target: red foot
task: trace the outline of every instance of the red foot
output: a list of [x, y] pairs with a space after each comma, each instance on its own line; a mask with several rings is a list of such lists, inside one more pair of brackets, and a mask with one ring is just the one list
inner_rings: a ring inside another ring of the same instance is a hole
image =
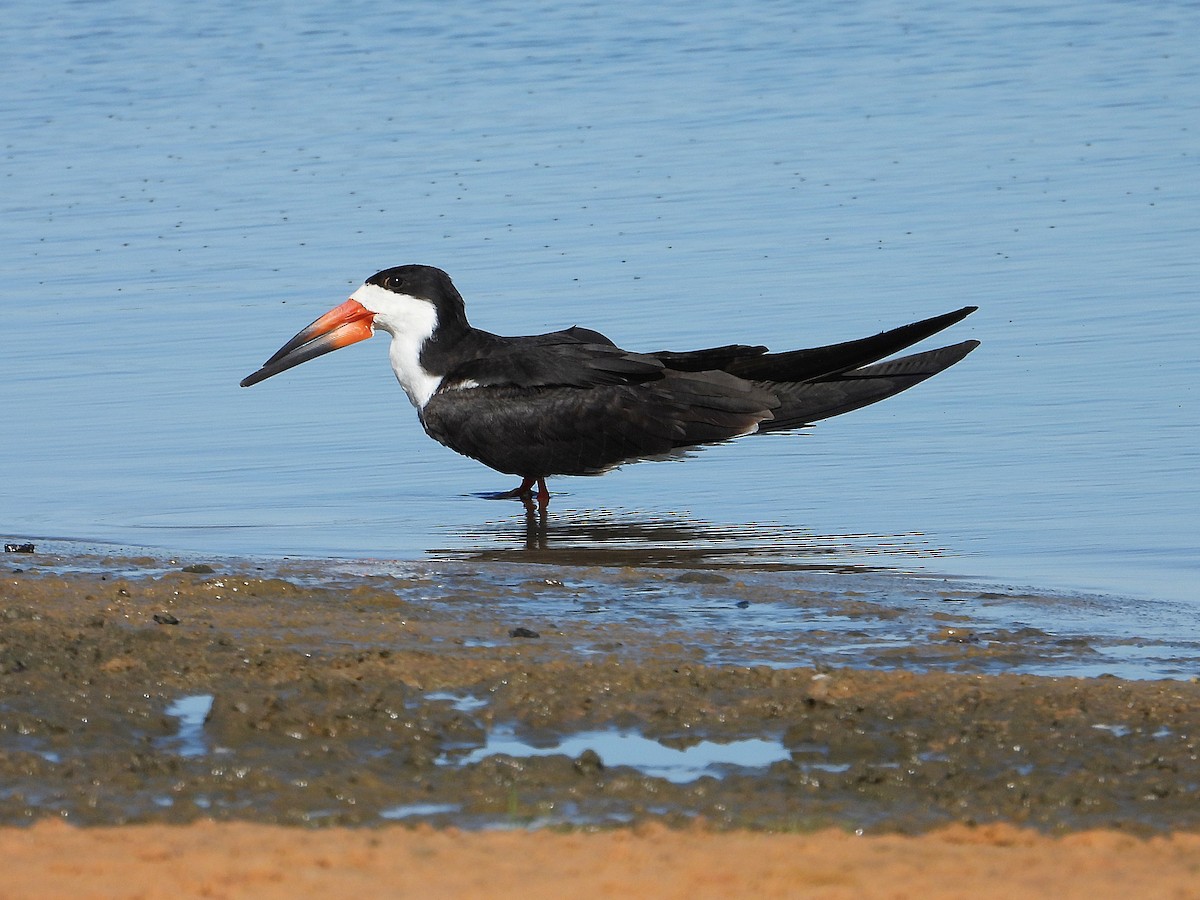
[[[518, 498], [527, 500], [536, 497], [540, 509], [545, 510], [550, 500], [550, 494], [543, 477], [526, 477], [518, 488], [493, 495], [498, 499]], [[536, 483], [537, 491], [535, 495], [532, 489]]]

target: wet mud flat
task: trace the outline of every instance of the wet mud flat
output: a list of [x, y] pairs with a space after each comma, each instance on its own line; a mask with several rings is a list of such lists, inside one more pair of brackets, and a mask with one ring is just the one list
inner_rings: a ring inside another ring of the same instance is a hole
[[228, 821], [314, 826], [452, 825], [462, 829], [632, 825], [809, 832], [830, 826], [846, 832], [915, 834], [948, 825], [1016, 824], [1053, 835], [1105, 827], [1141, 837], [1200, 827], [1200, 685], [1192, 678], [1051, 677], [1019, 671], [1045, 657], [1090, 664], [1103, 641], [997, 625], [989, 620], [989, 596], [931, 583], [891, 604], [846, 584], [766, 573], [420, 563], [390, 569], [287, 563], [225, 562], [197, 565], [146, 558], [70, 560], [8, 557], [0, 597], [0, 826], [56, 819], [83, 825]]

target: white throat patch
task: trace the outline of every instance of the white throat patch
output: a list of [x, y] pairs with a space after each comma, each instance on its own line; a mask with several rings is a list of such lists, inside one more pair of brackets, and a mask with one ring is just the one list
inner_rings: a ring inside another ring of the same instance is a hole
[[350, 297], [374, 313], [374, 327], [391, 335], [389, 358], [394, 374], [413, 405], [419, 410], [423, 408], [441, 383], [441, 376], [433, 375], [422, 368], [420, 362], [421, 349], [437, 327], [436, 311], [432, 303], [426, 300], [390, 291], [376, 285], [363, 284]]

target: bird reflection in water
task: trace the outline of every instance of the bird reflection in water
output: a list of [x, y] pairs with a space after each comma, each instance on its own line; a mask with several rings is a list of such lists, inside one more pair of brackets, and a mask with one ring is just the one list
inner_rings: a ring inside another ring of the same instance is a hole
[[437, 555], [485, 562], [522, 561], [542, 561], [574, 565], [702, 567], [837, 571], [901, 570], [925, 560], [947, 555], [944, 549], [933, 547], [921, 533], [821, 535], [801, 526], [767, 522], [724, 524], [701, 521], [683, 513], [645, 513], [589, 509], [549, 511], [534, 498], [522, 498], [523, 514], [456, 531], [461, 546], [433, 552]]

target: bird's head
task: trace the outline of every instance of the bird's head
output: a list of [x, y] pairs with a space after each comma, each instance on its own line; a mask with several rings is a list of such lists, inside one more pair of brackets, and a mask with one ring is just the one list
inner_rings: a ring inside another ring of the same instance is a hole
[[406, 265], [380, 271], [366, 280], [345, 302], [320, 317], [296, 334], [256, 371], [241, 381], [241, 387], [248, 387], [309, 360], [373, 336], [377, 329], [385, 331], [416, 358], [424, 344], [439, 329], [467, 328], [462, 298], [445, 272], [430, 266]]

